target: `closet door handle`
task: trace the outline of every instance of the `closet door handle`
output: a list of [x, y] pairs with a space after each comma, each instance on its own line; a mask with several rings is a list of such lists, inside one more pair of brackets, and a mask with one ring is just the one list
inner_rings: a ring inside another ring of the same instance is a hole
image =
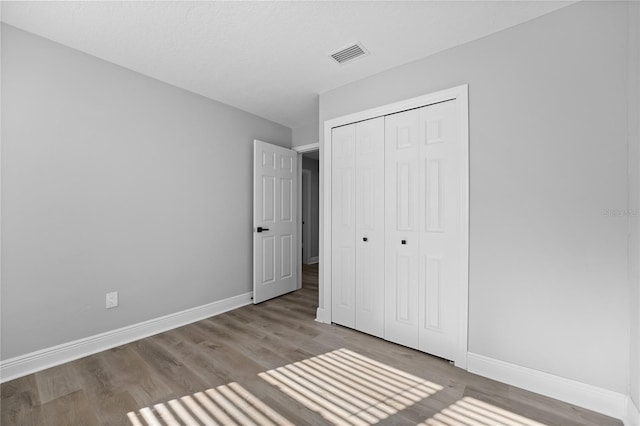
[[401, 239], [401, 244], [406, 245], [407, 243], [407, 241], [403, 239], [402, 241]]
[[269, 228], [257, 227], [257, 232], [260, 233], [265, 231], [269, 231]]
[[366, 242], [368, 241], [368, 238], [367, 237], [363, 237], [363, 241]]

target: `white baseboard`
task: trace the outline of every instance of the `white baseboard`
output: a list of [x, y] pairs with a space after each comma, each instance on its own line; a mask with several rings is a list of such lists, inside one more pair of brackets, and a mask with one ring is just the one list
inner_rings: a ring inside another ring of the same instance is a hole
[[623, 420], [625, 426], [640, 426], [640, 411], [631, 398], [631, 397], [627, 396], [626, 401], [626, 412], [625, 416]]
[[253, 292], [243, 294], [146, 321], [48, 348], [40, 350], [5, 360], [0, 362], [0, 383], [4, 382], [96, 353], [169, 330], [213, 316], [250, 304]]
[[309, 262], [309, 264], [315, 264], [319, 263], [319, 257], [317, 256], [313, 257], [310, 257]]
[[468, 353], [468, 371], [486, 377], [569, 403], [622, 420], [625, 416], [626, 395], [551, 374], [472, 353]]
[[326, 311], [322, 308], [318, 307], [317, 310], [316, 317], [315, 321], [322, 323], [328, 324], [332, 324], [330, 318], [326, 318]]

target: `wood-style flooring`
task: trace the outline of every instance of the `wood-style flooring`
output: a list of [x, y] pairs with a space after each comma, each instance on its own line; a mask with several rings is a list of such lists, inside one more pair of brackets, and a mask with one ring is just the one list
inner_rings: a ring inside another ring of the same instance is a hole
[[303, 289], [256, 306], [252, 305], [14, 380], [1, 385], [1, 425], [117, 425], [222, 424], [299, 425], [342, 424], [355, 426], [373, 424], [396, 425], [538, 425], [621, 425], [620, 421], [469, 373], [451, 365], [446, 361], [339, 326], [314, 322], [318, 296], [317, 266], [304, 266]]

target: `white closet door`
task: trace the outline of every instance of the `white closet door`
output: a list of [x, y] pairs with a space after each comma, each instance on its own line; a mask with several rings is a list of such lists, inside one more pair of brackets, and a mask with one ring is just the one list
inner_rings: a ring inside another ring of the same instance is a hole
[[419, 348], [419, 290], [418, 286], [419, 274], [419, 187], [418, 182], [420, 171], [420, 155], [419, 136], [420, 110], [416, 109], [390, 115], [385, 117], [385, 236], [385, 339], [410, 347]]
[[356, 273], [355, 250], [356, 223], [355, 204], [355, 138], [356, 124], [344, 126], [332, 129], [332, 181], [331, 185], [332, 235], [332, 272], [332, 321], [348, 327], [355, 328], [355, 279]]
[[383, 338], [384, 331], [384, 205], [384, 117], [356, 123], [355, 175], [356, 179], [355, 206], [356, 212], [356, 243], [355, 312], [355, 329]]
[[461, 166], [460, 146], [456, 132], [456, 99], [420, 108], [420, 168], [419, 191], [421, 195], [420, 207], [420, 292], [419, 299], [421, 303], [419, 349], [428, 353], [451, 360], [455, 358], [458, 325], [457, 321], [458, 313], [456, 289], [461, 288], [461, 267], [465, 253], [461, 253]]

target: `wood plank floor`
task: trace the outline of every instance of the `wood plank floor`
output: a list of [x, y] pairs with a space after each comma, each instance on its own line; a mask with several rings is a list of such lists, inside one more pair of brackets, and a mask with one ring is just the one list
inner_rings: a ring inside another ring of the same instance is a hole
[[528, 426], [540, 424], [564, 426], [579, 425], [621, 425], [620, 421], [469, 373], [450, 365], [446, 361], [339, 326], [320, 324], [314, 321], [318, 295], [316, 266], [304, 266], [303, 289], [256, 306], [249, 306], [5, 383], [1, 385], [1, 425], [148, 425], [191, 424], [271, 424], [315, 425], [326, 424], [369, 425], [489, 425], [506, 424]]

